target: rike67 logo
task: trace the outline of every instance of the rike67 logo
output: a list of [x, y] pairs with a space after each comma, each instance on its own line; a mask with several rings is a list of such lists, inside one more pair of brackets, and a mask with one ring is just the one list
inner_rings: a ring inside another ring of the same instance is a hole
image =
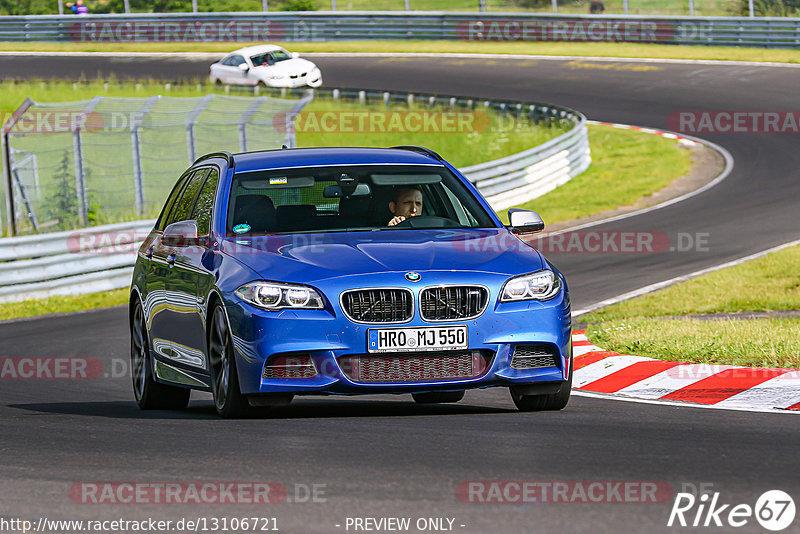
[[737, 504], [725, 503], [720, 499], [720, 492], [704, 493], [697, 497], [691, 493], [678, 492], [666, 526], [695, 527], [717, 527], [740, 528], [748, 526], [747, 532], [752, 532], [754, 519], [763, 528], [773, 532], [781, 531], [792, 525], [796, 512], [795, 504], [791, 496], [780, 490], [769, 490], [759, 496], [754, 506], [743, 503]]

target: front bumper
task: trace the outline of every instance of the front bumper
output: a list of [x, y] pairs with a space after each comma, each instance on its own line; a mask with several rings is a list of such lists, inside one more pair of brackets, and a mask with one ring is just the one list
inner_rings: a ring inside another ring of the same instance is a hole
[[[569, 301], [565, 290], [547, 302], [529, 301], [509, 303], [490, 302], [487, 310], [478, 318], [456, 323], [432, 323], [421, 320], [418, 315], [402, 327], [424, 327], [442, 324], [464, 324], [468, 327], [469, 350], [489, 351], [493, 354], [487, 370], [475, 378], [441, 379], [423, 381], [357, 382], [349, 378], [340, 365], [340, 356], [367, 354], [367, 332], [368, 328], [395, 327], [399, 325], [364, 325], [351, 322], [334, 303], [328, 310], [288, 310], [269, 312], [242, 302], [228, 302], [227, 309], [233, 333], [241, 392], [246, 395], [259, 393], [336, 394], [406, 393], [439, 390], [455, 390], [561, 381], [567, 378], [571, 353], [571, 325]], [[318, 374], [309, 378], [263, 378], [264, 365], [271, 356], [295, 355], [299, 353], [311, 356]], [[556, 366], [532, 369], [515, 369], [510, 366], [516, 344], [542, 343], [553, 347]]]

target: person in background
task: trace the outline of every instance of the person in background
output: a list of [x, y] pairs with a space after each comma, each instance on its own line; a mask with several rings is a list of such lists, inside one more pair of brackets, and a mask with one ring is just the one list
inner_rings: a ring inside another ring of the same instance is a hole
[[83, 0], [76, 0], [76, 2], [68, 2], [64, 5], [72, 10], [74, 14], [81, 15], [88, 15], [89, 11], [87, 6], [85, 6]]
[[589, 10], [590, 14], [605, 14], [605, 7], [601, 0], [591, 0], [590, 4], [590, 8]]
[[389, 203], [389, 209], [394, 216], [387, 224], [389, 226], [394, 226], [409, 217], [413, 217], [419, 215], [422, 211], [423, 196], [421, 190], [416, 186], [403, 186], [394, 188], [392, 199]]

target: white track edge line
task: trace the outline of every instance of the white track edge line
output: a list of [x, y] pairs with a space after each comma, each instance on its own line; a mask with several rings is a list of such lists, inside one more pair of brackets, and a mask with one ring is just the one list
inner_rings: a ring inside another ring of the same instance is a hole
[[572, 317], [575, 318], [600, 308], [649, 293], [705, 274], [744, 263], [751, 260], [757, 259], [773, 252], [776, 252], [789, 247], [800, 245], [800, 240], [794, 240], [762, 251], [717, 265], [705, 268], [691, 273], [653, 284], [607, 299], [591, 305], [581, 310], [573, 311]]
[[[661, 209], [696, 196], [719, 184], [729, 176], [734, 167], [734, 159], [730, 152], [718, 144], [697, 137], [675, 133], [667, 130], [657, 130], [662, 133], [671, 133], [700, 144], [718, 152], [725, 162], [722, 172], [713, 180], [699, 188], [687, 193], [652, 206], [610, 217], [570, 227], [550, 233], [543, 233], [539, 238], [544, 238], [620, 220], [640, 215]], [[618, 124], [614, 123], [614, 127], [630, 127], [642, 129], [638, 126]], [[596, 121], [587, 121], [588, 124], [597, 125], [605, 125]], [[660, 135], [655, 132], [651, 135]]]
[[774, 408], [739, 407], [682, 402], [667, 401], [618, 396], [614, 394], [603, 394], [573, 389], [571, 393], [573, 395], [590, 398], [627, 402], [659, 405], [684, 408], [693, 408], [751, 412], [777, 414], [796, 415], [800, 414], [800, 411]]
[[[566, 55], [518, 54], [475, 53], [399, 52], [304, 52], [302, 56], [325, 57], [365, 57], [442, 58], [467, 59], [471, 58], [528, 60], [563, 61], [571, 61], [580, 60], [602, 62], [653, 63], [699, 65], [744, 66], [765, 67], [800, 68], [800, 64], [791, 63], [730, 60], [716, 60], [669, 58], [580, 56]], [[199, 58], [224, 56], [227, 52], [99, 52], [30, 50], [15, 51], [0, 51], [0, 56], [29, 55], [73, 56], [140, 57], [195, 57]]]

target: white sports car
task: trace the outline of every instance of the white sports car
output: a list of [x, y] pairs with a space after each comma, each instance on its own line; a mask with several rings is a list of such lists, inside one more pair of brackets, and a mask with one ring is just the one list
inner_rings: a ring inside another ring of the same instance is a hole
[[260, 45], [240, 49], [230, 53], [221, 60], [210, 65], [210, 79], [213, 84], [225, 84], [292, 88], [296, 87], [309, 86], [315, 88], [322, 85], [322, 76], [318, 67], [313, 63], [305, 59], [299, 58], [298, 53], [291, 53], [280, 47], [273, 45]]

